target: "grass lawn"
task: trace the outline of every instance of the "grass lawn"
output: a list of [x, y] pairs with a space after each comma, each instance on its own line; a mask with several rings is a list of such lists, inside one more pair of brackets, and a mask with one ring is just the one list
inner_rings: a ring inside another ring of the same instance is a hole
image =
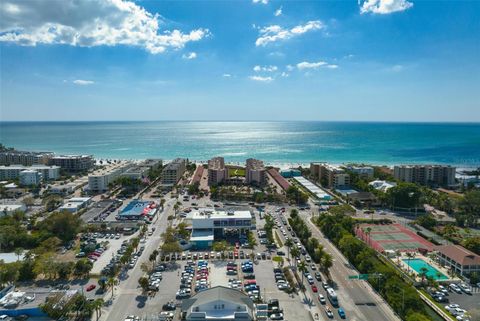
[[245, 169], [236, 169], [232, 168], [234, 169], [229, 169], [229, 176], [231, 177], [236, 176], [245, 177]]

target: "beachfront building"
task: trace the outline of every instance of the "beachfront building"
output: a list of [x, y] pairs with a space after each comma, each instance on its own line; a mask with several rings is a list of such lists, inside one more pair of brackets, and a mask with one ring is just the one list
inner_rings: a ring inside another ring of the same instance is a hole
[[480, 272], [480, 256], [470, 251], [459, 245], [450, 244], [452, 245], [443, 245], [434, 247], [436, 254], [437, 259], [440, 265], [450, 268], [453, 272], [463, 276], [467, 276], [473, 272]]
[[299, 169], [291, 168], [289, 169], [284, 169], [279, 171], [279, 173], [282, 177], [286, 178], [290, 178], [297, 177], [301, 176], [301, 172]]
[[130, 167], [130, 163], [122, 166], [109, 169], [97, 171], [97, 172], [88, 176], [88, 190], [92, 193], [99, 193], [107, 191], [109, 188], [109, 184], [114, 182], [118, 177], [120, 177], [125, 170]]
[[208, 184], [209, 186], [216, 185], [220, 184], [225, 182], [225, 181], [228, 177], [228, 170], [225, 166], [224, 158], [222, 157], [217, 157], [210, 159], [208, 162]]
[[[60, 176], [60, 167], [56, 166], [38, 165], [29, 166], [19, 165], [11, 165], [9, 166], [0, 166], [0, 180], [12, 180], [19, 179], [23, 171], [33, 171], [38, 172], [41, 177], [41, 180], [57, 180]], [[28, 174], [32, 176], [35, 174]]]
[[425, 185], [451, 186], [455, 184], [455, 174], [456, 168], [448, 165], [399, 165], [394, 167], [394, 177], [397, 179], [405, 182], [414, 183]]
[[192, 229], [192, 233], [190, 238], [190, 242], [193, 248], [198, 249], [204, 249], [210, 247], [215, 239], [224, 239], [227, 232], [237, 233], [241, 235], [246, 235], [246, 232], [252, 229], [253, 220], [252, 213], [248, 210], [218, 210], [211, 208], [202, 208], [188, 213], [186, 219], [191, 222]]
[[0, 152], [0, 165], [21, 165], [25, 166], [40, 165], [44, 165], [48, 164], [49, 159], [55, 155], [51, 152], [33, 152], [27, 151], [9, 150]]
[[[272, 168], [267, 171], [268, 173], [282, 189], [282, 190], [287, 191], [290, 186], [290, 184], [284, 177], [284, 176], [279, 173], [275, 168]], [[300, 176], [296, 176], [294, 177], [298, 177]]]
[[168, 186], [172, 186], [177, 184], [182, 177], [186, 169], [186, 159], [181, 158], [177, 158], [172, 161], [166, 165], [162, 172], [162, 184]]
[[94, 167], [95, 163], [93, 156], [89, 155], [61, 155], [55, 156], [50, 158], [49, 163], [50, 165], [54, 165], [59, 166], [63, 169], [68, 172], [83, 172], [88, 170]]
[[365, 179], [369, 179], [373, 178], [374, 174], [374, 168], [369, 166], [363, 166], [349, 165], [345, 167], [348, 171], [349, 171], [356, 174], [361, 178]]
[[235, 321], [239, 320], [250, 321], [254, 320], [254, 313], [255, 307], [251, 298], [241, 291], [221, 286], [217, 286], [206, 290], [199, 292], [189, 299], [183, 299], [181, 307], [181, 316], [182, 320], [191, 321]]
[[264, 186], [266, 183], [266, 170], [263, 161], [251, 158], [250, 158], [246, 160], [245, 182], [248, 184], [251, 184], [260, 186]]
[[146, 167], [150, 170], [156, 170], [160, 169], [163, 165], [163, 160], [161, 159], [148, 159], [144, 161], [141, 164], [142, 167]]
[[350, 185], [350, 175], [343, 169], [338, 166], [333, 165], [325, 163], [311, 163], [310, 165], [311, 175], [317, 180], [322, 184], [320, 185], [330, 188], [335, 188], [346, 187]]

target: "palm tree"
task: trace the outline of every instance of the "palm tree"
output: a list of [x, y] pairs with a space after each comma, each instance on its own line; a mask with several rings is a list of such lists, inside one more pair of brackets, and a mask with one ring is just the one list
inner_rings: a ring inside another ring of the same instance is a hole
[[321, 261], [321, 268], [330, 280], [330, 275], [329, 270], [333, 265], [333, 259], [330, 253], [325, 253], [324, 254]]
[[111, 287], [112, 293], [111, 291], [112, 295], [111, 297], [113, 300], [114, 292], [114, 287], [116, 283], [116, 281], [114, 277], [110, 277], [107, 282], [107, 285]]
[[164, 209], [164, 205], [166, 201], [164, 198], [161, 198], [160, 201], [160, 207], [162, 208], [162, 212]]
[[367, 238], [368, 236], [368, 240], [367, 244], [370, 245], [370, 239], [371, 229], [372, 231], [371, 227], [367, 227], [366, 232]]
[[307, 267], [304, 261], [301, 261], [298, 266], [298, 269], [301, 273], [301, 284], [302, 292], [304, 289], [304, 272], [308, 271], [307, 270]]
[[104, 300], [101, 298], [99, 298], [92, 302], [92, 305], [96, 313], [96, 320], [98, 321], [99, 317], [100, 315], [101, 317], [101, 309], [104, 304]]
[[[300, 254], [300, 250], [298, 249], [299, 248], [295, 246], [293, 247], [292, 248], [290, 252], [291, 252], [291, 256], [295, 258], [299, 256]], [[294, 260], [294, 265], [296, 268], [296, 260]]]
[[428, 269], [424, 266], [420, 268], [419, 275], [421, 278], [422, 284], [423, 284], [427, 275]]
[[287, 248], [287, 256], [289, 262], [290, 260], [290, 250], [293, 245], [294, 245], [293, 240], [289, 238], [290, 239], [286, 240], [285, 245]]
[[17, 248], [15, 248], [14, 252], [17, 257], [17, 261], [21, 260], [20, 259], [20, 254], [21, 256], [23, 252], [23, 248], [19, 247]]
[[156, 260], [158, 255], [158, 250], [154, 250], [150, 255], [149, 257], [149, 261], [152, 262], [152, 269], [155, 264], [156, 264]]

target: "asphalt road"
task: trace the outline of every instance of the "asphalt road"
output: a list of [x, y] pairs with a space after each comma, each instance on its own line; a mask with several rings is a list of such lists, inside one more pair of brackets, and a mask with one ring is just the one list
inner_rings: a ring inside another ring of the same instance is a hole
[[[153, 250], [158, 248], [161, 242], [161, 234], [165, 231], [168, 224], [167, 217], [173, 214], [173, 209], [176, 199], [167, 199], [164, 207], [164, 211], [160, 213], [157, 221], [148, 227], [157, 227], [152, 236], [149, 236], [145, 244], [145, 249], [134, 268], [128, 271], [128, 278], [119, 284], [114, 292], [115, 297], [112, 305], [104, 309], [100, 320], [115, 321], [122, 321], [129, 315], [135, 315], [139, 316], [143, 314], [143, 307], [145, 306], [146, 296], [141, 296], [141, 290], [138, 284], [138, 280], [144, 273], [141, 269], [142, 262], [149, 262], [148, 259]], [[161, 306], [159, 306], [157, 311], [161, 312]]]

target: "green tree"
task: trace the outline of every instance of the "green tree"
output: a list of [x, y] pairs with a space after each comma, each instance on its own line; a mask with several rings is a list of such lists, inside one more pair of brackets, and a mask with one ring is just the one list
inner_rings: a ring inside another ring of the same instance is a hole
[[479, 255], [480, 255], [480, 237], [478, 236], [476, 237], [471, 237], [465, 238], [463, 242], [462, 243], [463, 246], [469, 250]]
[[93, 266], [92, 262], [86, 259], [81, 259], [76, 262], [74, 267], [73, 272], [76, 276], [83, 277], [84, 277], [89, 274]]
[[139, 278], [138, 282], [144, 293], [148, 291], [149, 283], [149, 281], [147, 277], [143, 277], [143, 276]]
[[70, 241], [74, 239], [81, 228], [82, 224], [82, 220], [76, 215], [67, 211], [61, 212], [56, 212], [47, 217], [47, 218], [38, 224], [38, 228], [42, 230], [47, 231], [52, 236], [58, 237], [60, 239], [64, 242]]
[[287, 250], [287, 255], [289, 262], [290, 260], [290, 251], [292, 247], [294, 244], [293, 240], [290, 238], [288, 238], [285, 243], [284, 245], [286, 246]]
[[301, 274], [301, 287], [303, 292], [305, 290], [304, 281], [304, 274], [307, 270], [308, 271], [306, 263], [303, 261], [301, 261], [298, 265], [298, 269]]
[[322, 270], [327, 276], [329, 279], [330, 277], [330, 269], [333, 265], [333, 259], [330, 253], [325, 253], [324, 254], [322, 257], [320, 264], [320, 266]]

